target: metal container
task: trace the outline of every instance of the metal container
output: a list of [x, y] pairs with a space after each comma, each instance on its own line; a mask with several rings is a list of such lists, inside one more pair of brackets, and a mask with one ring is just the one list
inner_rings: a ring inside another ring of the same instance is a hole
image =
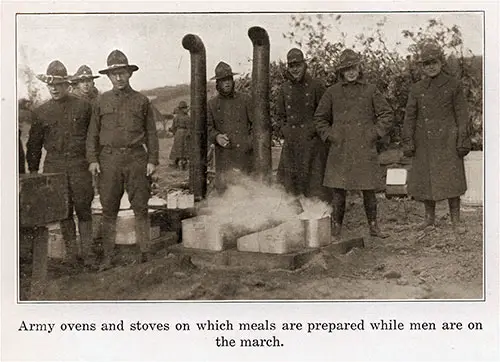
[[304, 230], [305, 240], [306, 246], [312, 248], [316, 248], [328, 245], [331, 243], [331, 219], [330, 215], [320, 218], [306, 218], [304, 215], [299, 216], [302, 223]]

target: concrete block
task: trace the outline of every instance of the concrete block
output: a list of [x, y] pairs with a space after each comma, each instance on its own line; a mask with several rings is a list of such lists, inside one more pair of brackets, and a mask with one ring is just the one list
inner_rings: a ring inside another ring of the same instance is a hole
[[279, 254], [284, 254], [303, 249], [305, 248], [305, 233], [300, 219], [291, 220], [272, 228], [244, 236], [237, 239], [237, 249], [240, 251]]

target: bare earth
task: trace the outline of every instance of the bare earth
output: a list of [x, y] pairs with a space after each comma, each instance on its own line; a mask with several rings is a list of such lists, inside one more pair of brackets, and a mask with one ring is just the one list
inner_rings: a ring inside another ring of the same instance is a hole
[[[56, 260], [51, 260], [49, 266], [49, 284], [41, 300], [270, 300], [292, 300], [393, 299], [483, 299], [483, 210], [477, 207], [462, 207], [462, 219], [467, 231], [460, 235], [454, 233], [449, 223], [447, 202], [438, 203], [437, 212], [439, 223], [437, 228], [419, 232], [414, 227], [423, 220], [423, 206], [411, 200], [405, 203], [379, 197], [379, 211], [381, 227], [392, 236], [383, 240], [369, 238], [360, 196], [352, 195], [348, 198], [344, 238], [365, 236], [365, 248], [352, 250], [344, 255], [322, 251], [298, 270], [272, 270], [260, 271], [196, 265], [189, 258], [163, 249], [156, 253], [150, 262], [142, 264], [124, 264], [103, 272], [86, 272], [67, 266]], [[162, 151], [158, 174], [162, 191], [166, 190], [173, 184], [186, 183], [188, 172], [173, 170], [169, 165], [168, 156], [173, 139], [162, 139], [160, 147]], [[29, 266], [21, 269], [21, 299], [26, 299], [29, 270]]]

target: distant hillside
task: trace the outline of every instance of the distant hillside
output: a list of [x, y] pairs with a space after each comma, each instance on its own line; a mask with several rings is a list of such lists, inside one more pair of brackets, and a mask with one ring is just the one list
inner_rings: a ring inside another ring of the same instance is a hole
[[[190, 86], [187, 84], [181, 84], [181, 85], [161, 87], [149, 90], [141, 91], [144, 95], [152, 97], [157, 97], [152, 100], [152, 104], [163, 114], [172, 114], [175, 108], [180, 101], [185, 101], [190, 105]], [[215, 93], [215, 82], [207, 82], [207, 100]]]

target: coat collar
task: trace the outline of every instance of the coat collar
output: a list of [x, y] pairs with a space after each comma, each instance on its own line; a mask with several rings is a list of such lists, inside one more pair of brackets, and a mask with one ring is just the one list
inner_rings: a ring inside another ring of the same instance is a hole
[[427, 88], [428, 88], [432, 85], [436, 85], [437, 87], [441, 87], [446, 84], [449, 80], [450, 78], [445, 74], [441, 71], [439, 75], [438, 75], [434, 78], [428, 78], [424, 79], [424, 87]]

